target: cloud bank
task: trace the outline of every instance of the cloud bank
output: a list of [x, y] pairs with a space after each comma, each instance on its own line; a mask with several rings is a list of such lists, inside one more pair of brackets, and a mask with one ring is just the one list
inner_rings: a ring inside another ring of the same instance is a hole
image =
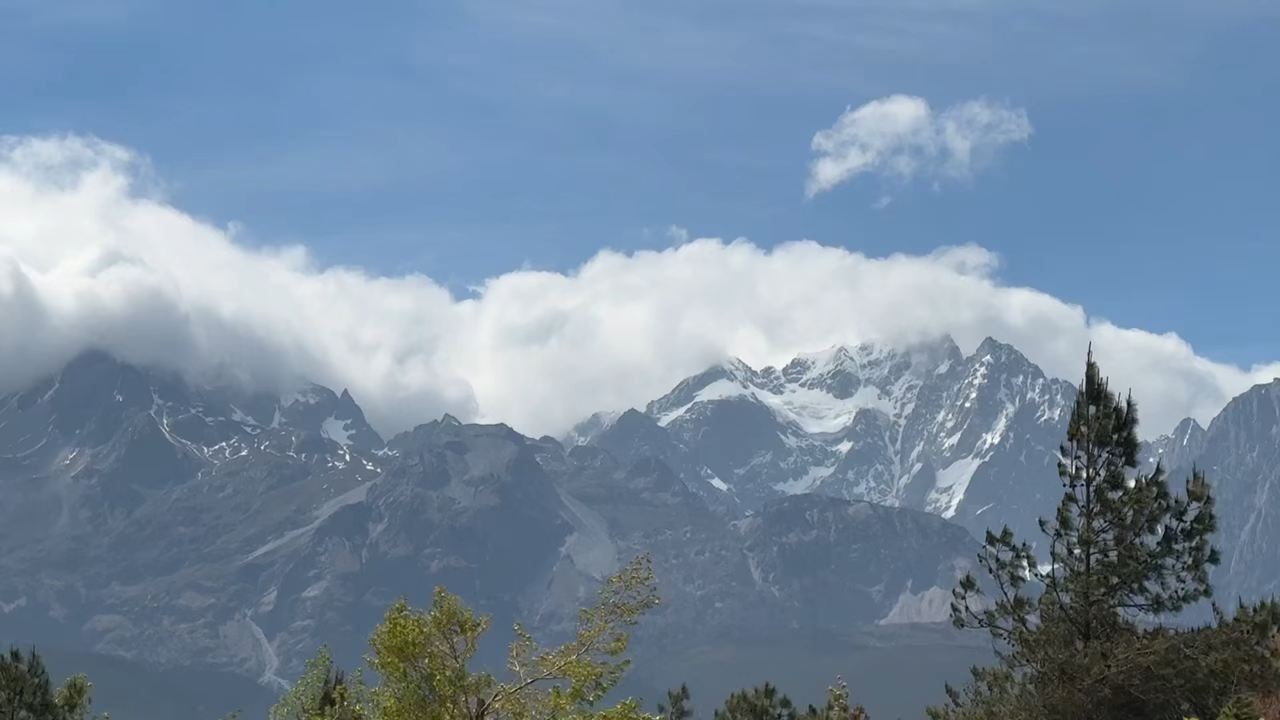
[[235, 378], [254, 386], [283, 388], [304, 378], [353, 392], [381, 431], [395, 431], [448, 412], [465, 419], [505, 421], [525, 433], [559, 433], [592, 411], [640, 405], [668, 390], [676, 381], [732, 354], [754, 364], [781, 363], [797, 352], [868, 339], [907, 342], [950, 332], [967, 352], [988, 335], [1014, 343], [1054, 376], [1078, 377], [1086, 343], [1093, 341], [1104, 366], [1118, 384], [1132, 385], [1143, 404], [1148, 432], [1165, 431], [1186, 414], [1206, 421], [1233, 395], [1280, 372], [1280, 365], [1247, 369], [1209, 361], [1178, 337], [1116, 327], [1043, 292], [1001, 284], [995, 255], [977, 246], [950, 248], [926, 255], [876, 258], [807, 241], [765, 249], [742, 240], [693, 239], [665, 249], [625, 254], [604, 250], [569, 273], [518, 270], [488, 279], [470, 297], [458, 298], [425, 275], [382, 277], [355, 268], [318, 266], [303, 248], [250, 249], [235, 234], [183, 213], [149, 191], [145, 166], [128, 150], [92, 139], [65, 137], [0, 140], [0, 391], [20, 388], [90, 347], [109, 351], [128, 361], [174, 368], [197, 378]]
[[935, 113], [924, 98], [898, 94], [871, 101], [857, 108], [847, 109], [832, 126], [815, 134], [810, 145], [815, 156], [810, 165], [805, 194], [812, 197], [860, 175], [877, 174], [896, 181], [907, 181], [918, 176], [935, 181], [968, 179], [986, 164], [994, 153], [1005, 145], [1025, 141], [1031, 136], [1032, 128], [1025, 110], [980, 99], [965, 101]]

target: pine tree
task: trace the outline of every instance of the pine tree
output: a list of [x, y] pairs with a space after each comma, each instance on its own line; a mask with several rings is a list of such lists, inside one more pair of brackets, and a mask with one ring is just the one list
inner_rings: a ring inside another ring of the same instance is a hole
[[869, 720], [869, 715], [863, 706], [852, 704], [850, 692], [847, 685], [841, 677], [837, 677], [835, 684], [828, 688], [827, 702], [821, 709], [811, 704], [805, 714], [805, 720]]
[[657, 704], [657, 713], [661, 720], [691, 720], [693, 713], [689, 706], [690, 698], [690, 692], [686, 684], [682, 684], [678, 689], [667, 691], [667, 702]]
[[0, 720], [88, 720], [91, 704], [91, 685], [83, 675], [75, 675], [55, 690], [42, 658], [33, 647], [28, 653], [12, 647], [8, 654], [0, 657]]
[[775, 686], [767, 682], [761, 686], [735, 692], [728, 697], [721, 708], [714, 711], [714, 720], [797, 720], [798, 714], [792, 702], [788, 696], [779, 692]]
[[33, 648], [27, 655], [17, 648], [11, 648], [7, 657], [0, 657], [0, 717], [22, 720], [40, 720], [57, 717], [58, 710], [55, 700], [53, 687], [42, 659]]
[[[1109, 388], [1090, 351], [1058, 465], [1064, 493], [1053, 518], [1040, 520], [1048, 556], [1043, 566], [1032, 547], [1005, 528], [999, 533], [987, 532], [979, 563], [989, 577], [988, 593], [971, 574], [963, 578], [953, 595], [952, 612], [956, 626], [987, 629], [998, 643], [999, 667], [974, 670], [974, 682], [962, 692], [948, 687], [950, 705], [930, 711], [934, 718], [1105, 718], [1174, 717], [1174, 711], [1203, 702], [1186, 691], [1198, 671], [1202, 680], [1208, 670], [1194, 667], [1187, 649], [1198, 642], [1211, 644], [1224, 664], [1234, 667], [1268, 641], [1267, 630], [1250, 623], [1248, 633], [1234, 633], [1242, 626], [1222, 621], [1207, 634], [1177, 632], [1157, 625], [1158, 619], [1211, 596], [1209, 571], [1219, 558], [1210, 541], [1215, 528], [1212, 493], [1203, 473], [1193, 470], [1182, 495], [1171, 493], [1163, 467], [1146, 474], [1138, 473], [1137, 407], [1131, 395], [1121, 400]], [[1259, 617], [1271, 618], [1272, 609], [1261, 608]], [[1230, 636], [1233, 642], [1212, 644]]]

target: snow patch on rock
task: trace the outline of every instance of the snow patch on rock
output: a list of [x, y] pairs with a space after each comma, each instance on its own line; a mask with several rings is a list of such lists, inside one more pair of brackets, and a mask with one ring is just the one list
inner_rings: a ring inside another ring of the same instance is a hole
[[351, 444], [350, 436], [354, 433], [349, 428], [349, 420], [340, 420], [331, 415], [323, 421], [321, 428], [321, 434], [325, 437], [334, 441], [345, 447]]
[[944, 622], [950, 618], [950, 605], [952, 598], [950, 591], [934, 585], [921, 593], [912, 593], [909, 587], [903, 590], [894, 605], [886, 616], [879, 620], [877, 624], [884, 625], [915, 623], [931, 623]]
[[954, 516], [976, 471], [985, 460], [976, 456], [968, 456], [957, 460], [937, 472], [935, 487], [929, 493], [926, 509], [948, 519]]

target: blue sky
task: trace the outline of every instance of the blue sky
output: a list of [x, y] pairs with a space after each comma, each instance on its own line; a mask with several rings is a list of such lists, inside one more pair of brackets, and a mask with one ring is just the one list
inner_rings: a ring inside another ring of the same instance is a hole
[[[219, 225], [241, 223], [248, 243], [304, 243], [325, 263], [357, 264], [378, 273], [422, 272], [456, 289], [517, 267], [572, 269], [605, 246], [622, 250], [666, 247], [672, 224], [700, 235], [749, 238], [763, 247], [802, 237], [878, 255], [975, 242], [1000, 254], [1004, 281], [1037, 287], [1124, 326], [1179, 333], [1209, 358], [1246, 365], [1280, 358], [1280, 291], [1274, 281], [1280, 262], [1280, 139], [1280, 14], [1263, 3], [996, 2], [992, 0], [726, 1], [501, 0], [417, 3], [243, 2], [193, 3], [146, 0], [0, 1], [0, 134], [89, 133], [146, 154], [173, 204]], [[1034, 131], [1029, 141], [1006, 148], [970, 180], [940, 184], [860, 176], [812, 199], [803, 193], [811, 138], [845, 110], [894, 93], [918, 94], [938, 109], [979, 96], [1025, 109]]]

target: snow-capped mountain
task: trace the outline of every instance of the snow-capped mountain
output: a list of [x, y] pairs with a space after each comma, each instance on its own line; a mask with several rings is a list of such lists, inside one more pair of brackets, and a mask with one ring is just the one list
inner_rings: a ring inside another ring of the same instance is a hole
[[[1076, 391], [1070, 382], [1050, 378], [1013, 347], [988, 338], [966, 357], [949, 338], [903, 349], [867, 344], [799, 356], [781, 368], [755, 369], [736, 359], [684, 380], [641, 411], [595, 415], [566, 441], [587, 443], [633, 461], [648, 456], [661, 458], [713, 507], [734, 517], [752, 513], [776, 498], [806, 492], [922, 510], [959, 522], [979, 538], [986, 529], [1008, 525], [1031, 543], [1039, 539], [1038, 518], [1051, 516], [1061, 495], [1055, 464]], [[1140, 469], [1148, 473], [1160, 462], [1176, 489], [1197, 465], [1216, 487], [1223, 564], [1215, 575], [1220, 597], [1253, 599], [1280, 592], [1280, 571], [1273, 560], [1280, 547], [1280, 380], [1255, 387], [1232, 401], [1206, 428], [1188, 417], [1169, 433], [1144, 444]]]
[[638, 552], [653, 555], [665, 603], [643, 627], [639, 649], [701, 638], [732, 642], [756, 632], [825, 631], [867, 625], [944, 620], [946, 608], [937, 601], [969, 565], [977, 547], [964, 529], [928, 514], [816, 495], [771, 500], [743, 522], [706, 502], [660, 455], [675, 455], [666, 430], [638, 411], [601, 424], [611, 431], [638, 426], [616, 453], [598, 445], [565, 447], [552, 438], [529, 439], [502, 425], [467, 425], [447, 416], [382, 442], [350, 395], [314, 385], [280, 395], [192, 385], [171, 374], [131, 366], [92, 352], [24, 391], [0, 397], [0, 615], [0, 634], [129, 657], [165, 667], [197, 665], [236, 671], [279, 689], [323, 641], [349, 662], [362, 655], [368, 633], [396, 596], [426, 604], [435, 585], [445, 584], [494, 617], [496, 628], [522, 617], [547, 633], [565, 627], [602, 578]]
[[[569, 442], [527, 438], [503, 425], [467, 425], [447, 416], [382, 442], [350, 395], [312, 385], [281, 395], [193, 385], [171, 374], [126, 365], [99, 353], [85, 354], [42, 382], [0, 401], [0, 633], [139, 659], [166, 667], [198, 664], [245, 674], [279, 688], [322, 641], [353, 661], [384, 608], [399, 595], [425, 604], [434, 585], [445, 584], [494, 617], [496, 628], [519, 616], [545, 632], [561, 631], [604, 576], [640, 551], [653, 555], [664, 604], [640, 629], [638, 652], [703, 642], [732, 653], [751, 637], [817, 637], [864, 625], [891, 633], [903, 624], [946, 619], [947, 593], [978, 551], [974, 533], [1007, 522], [1028, 539], [1059, 497], [1054, 461], [1074, 392], [1069, 384], [1046, 376], [1015, 349], [989, 339], [966, 357], [950, 340], [898, 349], [866, 345], [801, 356], [779, 369], [726, 363], [683, 382], [644, 409], [596, 416]], [[1237, 397], [1205, 430], [1190, 421], [1146, 447], [1149, 464], [1160, 458], [1175, 475], [1197, 462], [1217, 485], [1225, 562], [1217, 580], [1227, 597], [1280, 591], [1275, 563], [1280, 454], [1280, 381]]]
[[596, 444], [628, 458], [650, 453], [667, 461], [714, 506], [749, 512], [773, 498], [808, 492], [925, 510], [955, 520], [980, 533], [989, 525], [1008, 523], [1030, 530], [1056, 497], [1056, 454], [1075, 394], [1072, 384], [1049, 378], [1013, 347], [988, 339], [967, 357], [949, 337], [900, 349], [871, 343], [801, 355], [780, 368], [755, 369], [736, 359], [687, 379], [645, 408], [648, 424], [634, 412], [613, 417], [598, 415], [577, 428], [567, 441]]
[[[8, 482], [10, 490], [29, 495], [25, 521], [75, 525], [89, 516], [122, 517], [142, 506], [157, 492], [253, 463], [268, 469], [282, 462], [297, 462], [333, 479], [328, 490], [334, 495], [372, 476], [377, 470], [372, 452], [383, 444], [350, 398], [315, 385], [283, 397], [241, 392], [226, 387], [194, 388], [172, 375], [133, 368], [97, 352], [75, 358], [63, 371], [28, 390], [0, 398], [0, 478]], [[48, 509], [49, 517], [32, 514], [32, 507]]]

